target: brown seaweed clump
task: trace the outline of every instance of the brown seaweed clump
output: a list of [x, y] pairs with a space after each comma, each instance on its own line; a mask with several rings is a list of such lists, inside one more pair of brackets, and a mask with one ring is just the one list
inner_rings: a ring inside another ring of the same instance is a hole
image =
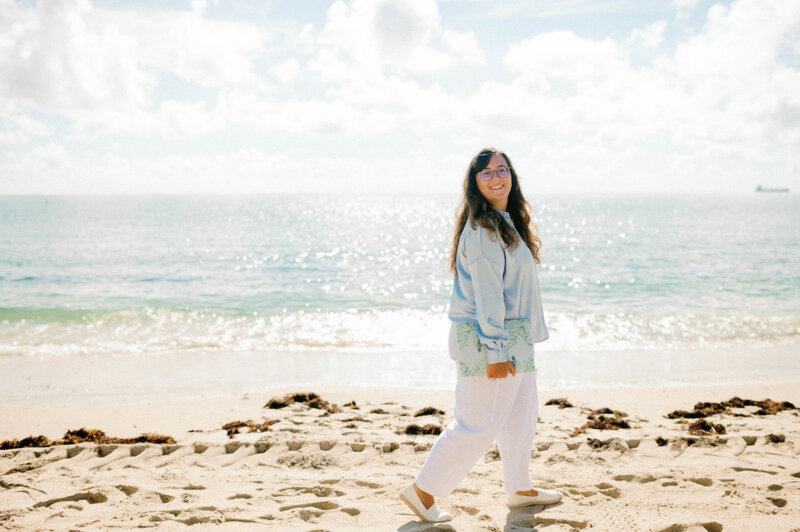
[[46, 437], [42, 435], [34, 436], [29, 436], [20, 440], [7, 440], [0, 443], [0, 449], [4, 450], [11, 449], [29, 447], [44, 447], [62, 445], [69, 445], [86, 442], [98, 444], [128, 444], [141, 443], [174, 444], [175, 440], [170, 436], [156, 434], [146, 433], [134, 438], [129, 438], [109, 437], [102, 430], [79, 428], [81, 429], [68, 430], [62, 439], [56, 440], [50, 440]]
[[437, 435], [441, 433], [443, 427], [433, 424], [428, 424], [421, 427], [415, 424], [411, 424], [405, 428], [404, 433], [410, 435], [424, 434], [431, 435]]
[[569, 399], [565, 398], [554, 398], [547, 401], [544, 405], [557, 405], [559, 409], [567, 408], [571, 408], [574, 406], [567, 400]]
[[4, 450], [11, 449], [33, 447], [47, 447], [53, 445], [48, 438], [42, 435], [38, 435], [36, 436], [28, 436], [20, 440], [13, 439], [11, 440], [6, 440], [0, 443], [0, 449]]
[[[569, 436], [576, 436], [586, 432], [586, 430], [592, 428], [600, 430], [608, 430], [629, 429], [631, 425], [623, 418], [627, 417], [627, 413], [606, 408], [603, 408], [591, 411], [587, 418], [589, 421], [580, 427], [576, 428]], [[608, 417], [604, 414], [610, 414], [614, 417]]]
[[240, 429], [247, 427], [249, 428], [249, 432], [263, 432], [268, 431], [270, 426], [278, 422], [278, 420], [272, 419], [266, 419], [261, 423], [256, 423], [251, 420], [243, 421], [232, 421], [222, 426], [222, 429], [226, 431], [229, 438], [233, 438], [235, 434], [238, 434]]
[[317, 394], [312, 392], [301, 392], [299, 393], [291, 393], [281, 397], [276, 397], [269, 400], [264, 406], [265, 408], [276, 409], [284, 408], [294, 403], [304, 403], [310, 408], [325, 410], [327, 414], [342, 412], [342, 408], [337, 405], [324, 400]]
[[414, 417], [419, 417], [427, 415], [443, 415], [445, 412], [432, 406], [428, 406], [421, 409], [417, 411], [414, 415]]
[[734, 408], [739, 409], [749, 406], [758, 406], [759, 410], [754, 413], [757, 415], [772, 415], [784, 410], [791, 410], [796, 408], [792, 403], [787, 401], [777, 402], [770, 399], [759, 400], [745, 399], [735, 396], [728, 400], [720, 402], [699, 402], [695, 404], [692, 411], [676, 410], [666, 415], [669, 419], [682, 418], [702, 418], [717, 414], [730, 414], [738, 416], [747, 415], [730, 412]]
[[688, 430], [689, 434], [696, 435], [704, 435], [725, 434], [726, 432], [725, 427], [721, 424], [715, 424], [710, 422], [704, 418], [702, 418], [689, 425]]
[[754, 413], [757, 415], [774, 415], [781, 411], [795, 409], [796, 407], [790, 402], [787, 401], [777, 402], [768, 399], [760, 401], [756, 401], [753, 403], [761, 408]]

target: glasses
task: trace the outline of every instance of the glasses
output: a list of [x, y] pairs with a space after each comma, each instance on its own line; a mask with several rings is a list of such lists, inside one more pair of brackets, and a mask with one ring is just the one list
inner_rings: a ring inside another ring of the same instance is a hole
[[508, 168], [504, 166], [500, 166], [493, 171], [488, 169], [483, 170], [478, 174], [481, 180], [486, 181], [491, 180], [496, 171], [496, 173], [498, 178], [503, 179], [509, 177], [510, 173]]

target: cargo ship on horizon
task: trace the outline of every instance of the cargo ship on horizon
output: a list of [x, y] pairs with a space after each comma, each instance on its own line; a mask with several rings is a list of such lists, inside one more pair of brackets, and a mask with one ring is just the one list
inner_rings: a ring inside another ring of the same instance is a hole
[[789, 188], [787, 187], [763, 187], [762, 185], [758, 185], [755, 190], [755, 192], [789, 192]]

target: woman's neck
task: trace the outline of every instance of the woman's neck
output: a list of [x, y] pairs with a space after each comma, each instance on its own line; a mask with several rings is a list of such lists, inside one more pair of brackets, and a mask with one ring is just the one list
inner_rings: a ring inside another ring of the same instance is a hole
[[507, 204], [507, 199], [503, 200], [502, 202], [498, 200], [494, 201], [489, 201], [490, 205], [491, 205], [496, 209], [503, 212], [506, 212]]

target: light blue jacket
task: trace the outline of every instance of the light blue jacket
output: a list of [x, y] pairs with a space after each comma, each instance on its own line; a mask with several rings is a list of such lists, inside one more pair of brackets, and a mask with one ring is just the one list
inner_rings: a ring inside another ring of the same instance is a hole
[[[466, 322], [475, 322], [479, 340], [486, 349], [489, 364], [508, 361], [509, 357], [505, 346], [509, 336], [503, 325], [505, 319], [529, 318], [531, 322], [531, 334], [533, 342], [545, 341], [549, 335], [544, 319], [536, 265], [530, 250], [520, 238], [517, 247], [512, 251], [506, 248], [499, 235], [493, 236], [477, 223], [474, 229], [468, 221], [459, 238], [456, 266], [457, 272], [454, 282], [448, 316], [452, 322], [450, 338], [450, 356], [454, 359], [458, 358], [455, 346], [455, 323]], [[498, 210], [508, 224], [514, 228], [509, 213]]]

